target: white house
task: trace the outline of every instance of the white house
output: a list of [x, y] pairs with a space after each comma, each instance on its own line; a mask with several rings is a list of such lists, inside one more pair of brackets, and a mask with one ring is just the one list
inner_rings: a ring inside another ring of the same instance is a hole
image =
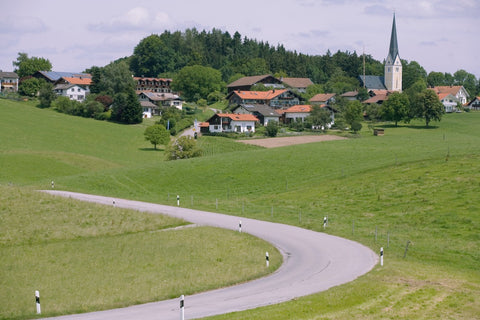
[[[283, 111], [284, 122], [288, 124], [292, 122], [299, 121], [304, 122], [306, 118], [310, 115], [312, 109], [312, 105], [297, 105]], [[331, 121], [327, 126], [329, 129], [334, 123], [334, 115], [337, 111], [331, 107], [324, 104], [319, 107], [330, 111], [330, 115]]]
[[448, 113], [456, 112], [457, 110], [457, 104], [459, 104], [459, 100], [453, 95], [449, 93], [441, 93], [439, 94], [438, 95], [439, 99], [444, 106], [445, 112]]
[[279, 122], [280, 114], [274, 109], [267, 105], [260, 105], [240, 104], [235, 108], [231, 111], [235, 114], [249, 114], [253, 115], [258, 118], [259, 122], [265, 126], [267, 126], [269, 121], [274, 121], [278, 123]]
[[437, 95], [444, 94], [450, 94], [456, 97], [457, 101], [461, 103], [463, 105], [467, 103], [469, 98], [469, 94], [463, 86], [436, 86], [432, 88], [437, 94]]
[[259, 121], [256, 117], [250, 114], [216, 114], [208, 120], [209, 126], [209, 132], [213, 133], [216, 132], [221, 132], [254, 133], [255, 131], [255, 123]]
[[295, 105], [283, 111], [285, 124], [286, 123], [287, 123], [299, 121], [304, 122], [306, 118], [310, 115], [311, 109], [311, 105]]
[[158, 106], [154, 104], [149, 101], [140, 101], [140, 102], [142, 109], [142, 117], [145, 118], [150, 118], [154, 115], [160, 114]]
[[79, 101], [80, 102], [84, 101], [87, 93], [87, 90], [80, 86], [75, 84], [59, 84], [54, 87], [54, 91], [57, 95], [61, 96], [65, 96], [69, 98], [71, 100]]

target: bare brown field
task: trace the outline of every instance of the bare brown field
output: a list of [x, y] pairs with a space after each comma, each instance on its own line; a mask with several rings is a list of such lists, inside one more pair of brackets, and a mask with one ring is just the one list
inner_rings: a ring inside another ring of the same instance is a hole
[[242, 140], [238, 141], [243, 143], [255, 145], [267, 148], [273, 148], [286, 146], [298, 144], [302, 144], [309, 143], [325, 141], [340, 140], [346, 139], [347, 138], [333, 135], [304, 135], [306, 136], [284, 137], [280, 137], [260, 139]]

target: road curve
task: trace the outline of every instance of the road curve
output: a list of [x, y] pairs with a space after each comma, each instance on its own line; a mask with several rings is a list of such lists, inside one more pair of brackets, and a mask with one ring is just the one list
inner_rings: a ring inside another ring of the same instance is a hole
[[[185, 319], [192, 319], [238, 311], [284, 302], [292, 299], [326, 290], [334, 286], [349, 282], [371, 270], [378, 261], [377, 255], [370, 249], [356, 242], [322, 233], [282, 224], [183, 208], [107, 197], [60, 191], [48, 190], [50, 194], [109, 205], [154, 213], [159, 213], [181, 218], [196, 224], [238, 230], [239, 221], [242, 221], [242, 231], [263, 239], [271, 243], [281, 251], [285, 261], [278, 270], [269, 276], [238, 285], [197, 294], [185, 297]], [[151, 319], [178, 320], [180, 316], [179, 299], [163, 301], [110, 310], [57, 317], [54, 319], [105, 320], [131, 319], [146, 320]]]

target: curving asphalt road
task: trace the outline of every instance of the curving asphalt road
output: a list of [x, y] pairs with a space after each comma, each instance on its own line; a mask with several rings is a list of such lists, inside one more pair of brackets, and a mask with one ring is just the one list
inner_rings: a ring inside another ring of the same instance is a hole
[[[192, 319], [255, 308], [287, 301], [292, 299], [326, 290], [334, 286], [349, 282], [371, 270], [378, 261], [377, 255], [367, 247], [352, 241], [322, 233], [287, 225], [177, 207], [142, 202], [53, 190], [46, 190], [50, 194], [110, 205], [114, 204], [119, 207], [164, 214], [184, 219], [196, 224], [213, 226], [227, 229], [238, 230], [239, 221], [242, 221], [242, 232], [246, 232], [270, 242], [279, 249], [284, 258], [284, 263], [276, 272], [266, 277], [235, 286], [210, 291], [185, 297], [185, 319]], [[54, 319], [106, 320], [131, 319], [147, 320], [149, 319], [176, 320], [180, 319], [179, 299], [163, 301], [104, 311], [58, 317]]]

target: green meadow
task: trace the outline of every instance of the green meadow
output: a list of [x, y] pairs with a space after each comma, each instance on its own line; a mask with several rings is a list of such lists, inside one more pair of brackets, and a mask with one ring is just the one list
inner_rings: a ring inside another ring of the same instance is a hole
[[[109, 247], [108, 243], [95, 244], [108, 238], [120, 237], [125, 246], [153, 241], [150, 228], [163, 229], [162, 225], [181, 225], [185, 222], [145, 222], [152, 217], [142, 215], [141, 222], [124, 230], [119, 221], [139, 213], [110, 214], [104, 221], [115, 221], [99, 231], [100, 237], [84, 235], [79, 231], [62, 232], [55, 228], [40, 231], [44, 244], [36, 243], [24, 221], [34, 221], [27, 211], [33, 205], [21, 205], [25, 198], [33, 198], [35, 202], [42, 202], [33, 190], [50, 188], [52, 179], [58, 189], [174, 205], [179, 194], [182, 206], [290, 224], [348, 238], [364, 244], [376, 251], [384, 247], [385, 263], [353, 282], [320, 293], [282, 304], [212, 318], [224, 319], [474, 319], [480, 316], [480, 199], [480, 112], [445, 115], [441, 121], [426, 129], [420, 121], [397, 127], [385, 125], [385, 136], [374, 136], [365, 123], [362, 133], [347, 140], [315, 143], [270, 149], [249, 146], [224, 138], [203, 137], [198, 140], [206, 155], [195, 159], [165, 162], [162, 150], [156, 150], [142, 137], [146, 124], [127, 126], [68, 116], [49, 110], [36, 109], [31, 103], [0, 100], [0, 183], [3, 193], [10, 195], [25, 217], [17, 222], [6, 221], [3, 212], [11, 207], [2, 198], [1, 243], [2, 256], [14, 255], [20, 246], [40, 246], [40, 250], [62, 251], [54, 246], [66, 241], [76, 242], [86, 253], [91, 246]], [[99, 291], [97, 301], [87, 306], [68, 306], [69, 313], [130, 303], [124, 300], [103, 302], [105, 293]], [[178, 295], [174, 288], [164, 295], [147, 290], [148, 284], [138, 285], [144, 297], [131, 299], [130, 304]], [[218, 237], [219, 230], [186, 229], [158, 234], [171, 234], [173, 239], [201, 236], [189, 233], [205, 232], [205, 237]], [[2, 318], [32, 317], [34, 310], [27, 314], [19, 306], [24, 302], [16, 301], [2, 314]], [[80, 224], [74, 214], [52, 224]], [[1, 285], [16, 288], [15, 272], [9, 271], [14, 276]], [[73, 212], [106, 211], [101, 209], [79, 207]], [[243, 278], [258, 276], [265, 270], [253, 270]], [[3, 265], [1, 270], [14, 270], [12, 260], [9, 265]], [[243, 236], [225, 231], [224, 238]], [[328, 216], [328, 227], [323, 230], [323, 219]], [[31, 265], [35, 257], [21, 258]], [[85, 285], [92, 291], [97, 290], [92, 282]], [[204, 289], [222, 284], [202, 284]], [[122, 280], [131, 288], [129, 276]], [[94, 220], [93, 225], [102, 225], [101, 221]], [[108, 260], [122, 254], [112, 254]], [[139, 264], [148, 266], [146, 259]], [[193, 279], [197, 270], [191, 269]], [[261, 242], [251, 245], [262, 247]]]

